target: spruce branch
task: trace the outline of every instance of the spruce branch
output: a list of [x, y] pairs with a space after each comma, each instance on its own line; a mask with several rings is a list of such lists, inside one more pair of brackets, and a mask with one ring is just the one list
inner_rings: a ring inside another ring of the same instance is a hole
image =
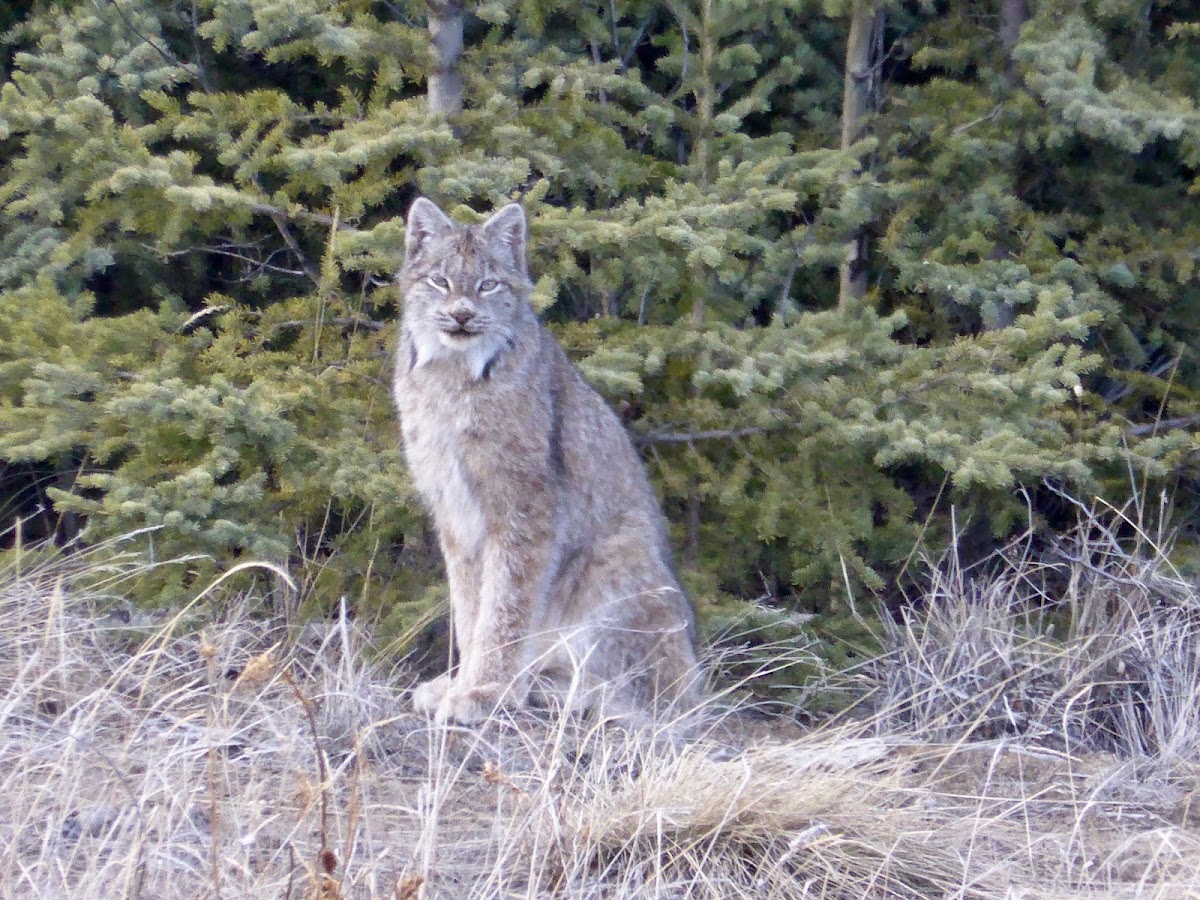
[[[171, 53], [137, 28], [116, 0], [105, 0], [113, 8], [128, 30], [153, 50], [167, 62], [193, 74], [201, 84], [206, 92], [211, 92], [203, 70], [196, 66], [192, 66], [180, 60]], [[99, 8], [99, 0], [94, 0], [95, 5]]]

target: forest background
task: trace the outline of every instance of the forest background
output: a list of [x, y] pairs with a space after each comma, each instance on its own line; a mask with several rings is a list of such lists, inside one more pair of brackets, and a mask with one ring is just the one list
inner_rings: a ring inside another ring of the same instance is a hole
[[399, 299], [392, 280], [403, 254], [403, 213], [423, 193], [466, 222], [512, 199], [529, 212], [536, 304], [591, 382], [617, 407], [643, 452], [670, 519], [685, 578], [712, 629], [756, 600], [781, 612], [817, 612], [819, 626], [837, 632], [852, 598], [893, 597], [918, 545], [958, 544], [974, 560], [1031, 526], [1046, 547], [1075, 515], [1061, 494], [1163, 504], [1183, 533], [1172, 560], [1184, 573], [1200, 571], [1194, 529], [1200, 480], [1200, 181], [1200, 23], [1190, 2], [1023, 0], [888, 3], [730, 0], [434, 3], [387, 0], [43, 0], [0, 8], [0, 415], [0, 509], [10, 543], [44, 537], [93, 543], [122, 535], [152, 561], [137, 587], [143, 602], [173, 603], [240, 561], [262, 558], [288, 568], [313, 612], [346, 600], [398, 636], [425, 622], [441, 598], [435, 546], [402, 464], [387, 386]]

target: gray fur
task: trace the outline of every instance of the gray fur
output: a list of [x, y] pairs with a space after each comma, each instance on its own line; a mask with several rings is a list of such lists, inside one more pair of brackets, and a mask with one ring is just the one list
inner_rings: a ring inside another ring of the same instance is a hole
[[675, 576], [663, 518], [641, 462], [619, 420], [574, 368], [529, 304], [531, 285], [526, 268], [526, 220], [518, 204], [506, 205], [481, 226], [458, 226], [424, 197], [409, 210], [405, 263], [398, 277], [405, 301], [393, 388], [408, 462], [415, 485], [433, 514], [447, 571], [455, 637], [461, 655], [458, 670], [417, 687], [414, 706], [440, 721], [477, 722], [499, 701], [523, 702], [535, 684], [580, 706], [603, 702], [621, 714], [635, 714], [674, 704], [690, 705], [698, 693], [693, 611]]

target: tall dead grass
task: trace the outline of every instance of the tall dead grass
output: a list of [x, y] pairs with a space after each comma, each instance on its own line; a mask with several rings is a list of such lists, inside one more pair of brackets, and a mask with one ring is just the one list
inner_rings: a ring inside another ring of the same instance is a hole
[[1196, 579], [1183, 576], [1171, 563], [1171, 535], [1157, 529], [1152, 533], [1131, 510], [1085, 509], [1077, 529], [1034, 557], [1032, 540], [1017, 540], [1008, 551], [967, 570], [952, 551], [929, 567], [920, 604], [904, 613], [899, 623], [888, 619], [887, 641], [893, 653], [871, 663], [883, 684], [881, 730], [903, 729], [928, 740], [955, 741], [1017, 737], [1068, 753], [1097, 752], [1187, 764], [1200, 757], [1200, 599]]
[[[368, 635], [344, 613], [328, 622], [293, 629], [261, 613], [252, 598], [229, 596], [219, 605], [151, 615], [120, 605], [120, 583], [142, 562], [104, 554], [30, 555], [0, 571], [0, 892], [6, 897], [431, 897], [992, 898], [1200, 896], [1200, 829], [1195, 825], [1197, 654], [1194, 587], [1170, 571], [1165, 552], [1143, 560], [1114, 531], [1107, 545], [1091, 530], [1082, 546], [1065, 546], [1054, 561], [1018, 558], [985, 574], [955, 569], [952, 560], [934, 568], [925, 609], [892, 630], [889, 655], [873, 662], [875, 712], [810, 730], [745, 707], [727, 685], [694, 720], [643, 727], [525, 711], [499, 712], [480, 729], [435, 728], [409, 712], [403, 673], [368, 661]], [[1032, 585], [1045, 592], [1060, 584], [1068, 617], [1027, 613]], [[789, 663], [783, 646], [768, 668]]]

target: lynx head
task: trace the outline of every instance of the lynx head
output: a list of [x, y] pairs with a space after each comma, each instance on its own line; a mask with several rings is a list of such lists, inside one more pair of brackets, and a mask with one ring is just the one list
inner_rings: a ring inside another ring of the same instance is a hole
[[457, 226], [433, 203], [422, 196], [413, 203], [407, 219], [406, 258], [398, 278], [405, 298], [404, 322], [412, 341], [410, 368], [417, 368], [439, 358], [458, 357], [477, 380], [486, 376], [496, 356], [515, 342], [518, 332], [535, 320], [528, 298], [531, 289], [526, 270], [526, 218], [519, 204], [508, 204], [479, 226]]

